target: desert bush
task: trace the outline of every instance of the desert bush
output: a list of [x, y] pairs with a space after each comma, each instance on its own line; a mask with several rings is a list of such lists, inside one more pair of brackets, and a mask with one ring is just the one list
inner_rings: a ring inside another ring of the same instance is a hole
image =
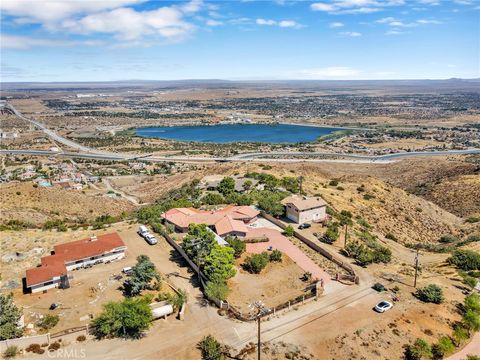
[[265, 252], [260, 253], [262, 254], [254, 254], [247, 257], [242, 265], [242, 268], [246, 271], [257, 274], [261, 272], [267, 265], [269, 262], [269, 254]]
[[466, 342], [469, 338], [469, 334], [468, 329], [467, 329], [463, 326], [456, 326], [454, 329], [452, 336], [454, 340], [456, 345], [459, 346]]
[[79, 342], [81, 342], [86, 341], [86, 337], [85, 335], [81, 335], [79, 336], [75, 339]]
[[338, 180], [334, 180], [336, 179], [332, 180], [329, 182], [329, 185], [334, 187], [338, 186], [338, 182], [339, 184]]
[[431, 303], [439, 304], [443, 302], [444, 301], [444, 297], [442, 288], [435, 284], [430, 284], [418, 290], [417, 290], [415, 294], [416, 297], [420, 300], [424, 302]]
[[450, 264], [454, 265], [459, 268], [466, 271], [473, 270], [480, 270], [480, 253], [470, 250], [455, 250], [451, 257], [450, 256], [447, 260]]
[[464, 314], [462, 320], [463, 323], [465, 327], [471, 331], [475, 332], [480, 330], [480, 315], [479, 313], [472, 310], [467, 310]]
[[295, 231], [293, 227], [291, 225], [287, 225], [284, 230], [285, 231], [283, 231], [286, 236], [291, 237], [293, 236]]
[[58, 315], [53, 315], [47, 314], [41, 319], [37, 322], [37, 326], [38, 326], [44, 330], [48, 330], [56, 326], [60, 320]]
[[432, 355], [432, 351], [431, 347], [425, 340], [417, 338], [414, 344], [407, 346], [405, 352], [405, 359], [408, 360], [419, 360], [423, 358], [423, 357], [430, 358]]
[[224, 358], [223, 351], [223, 346], [211, 335], [206, 335], [197, 345], [197, 347], [201, 352], [202, 359], [209, 360], [219, 360]]
[[447, 234], [442, 236], [441, 236], [439, 240], [440, 243], [453, 243], [458, 241], [458, 238], [455, 236], [451, 234]]
[[4, 357], [6, 359], [13, 358], [17, 355], [18, 350], [17, 346], [10, 346], [4, 351], [3, 355], [3, 359]]
[[59, 342], [54, 342], [48, 346], [48, 350], [50, 351], [54, 351], [58, 350], [61, 346]]
[[452, 341], [448, 336], [444, 336], [439, 339], [437, 343], [432, 346], [432, 354], [434, 359], [442, 359], [447, 355], [452, 354], [455, 350], [455, 346]]
[[275, 249], [270, 253], [269, 257], [269, 261], [272, 262], [281, 262], [282, 260], [282, 252], [276, 249]]

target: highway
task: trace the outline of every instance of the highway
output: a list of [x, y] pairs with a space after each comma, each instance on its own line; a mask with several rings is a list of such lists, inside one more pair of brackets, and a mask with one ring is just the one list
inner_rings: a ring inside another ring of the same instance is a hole
[[[313, 162], [367, 163], [372, 164], [381, 164], [390, 163], [402, 158], [421, 156], [455, 155], [462, 154], [480, 154], [480, 149], [453, 150], [399, 153], [382, 155], [360, 155], [339, 153], [317, 152], [291, 152], [247, 153], [229, 157], [200, 157], [178, 156], [154, 156], [150, 154], [129, 154], [109, 152], [87, 147], [61, 136], [49, 129], [43, 124], [35, 120], [26, 117], [10, 104], [4, 106], [9, 108], [14, 114], [25, 121], [29, 122], [38, 128], [55, 141], [78, 151], [78, 152], [33, 150], [22, 150], [6, 149], [0, 150], [0, 154], [11, 154], [43, 156], [57, 156], [82, 158], [98, 160], [125, 161], [137, 160], [147, 162], [180, 162], [187, 163], [210, 162]], [[323, 158], [306, 158], [304, 159], [292, 158], [292, 156], [296, 157], [301, 156], [311, 157], [312, 156], [318, 156]], [[327, 157], [332, 159], [324, 159]]]

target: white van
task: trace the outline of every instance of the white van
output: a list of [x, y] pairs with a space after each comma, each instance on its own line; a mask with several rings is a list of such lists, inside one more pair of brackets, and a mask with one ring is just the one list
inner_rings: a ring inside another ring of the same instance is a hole
[[147, 227], [143, 225], [140, 225], [138, 232], [139, 235], [143, 237], [149, 233]]

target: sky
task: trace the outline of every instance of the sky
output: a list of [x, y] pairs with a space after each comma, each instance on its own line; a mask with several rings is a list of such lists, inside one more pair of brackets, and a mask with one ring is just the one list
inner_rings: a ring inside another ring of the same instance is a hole
[[284, 0], [268, 1], [239, 0], [223, 1], [193, 0], [187, 1], [111, 0], [2, 0], [0, 4], [1, 24], [0, 40], [1, 52], [1, 82], [31, 81], [54, 81], [168, 80], [189, 79], [261, 80], [302, 79], [323, 80], [476, 78], [480, 77], [480, 0], [337, 0], [305, 1]]

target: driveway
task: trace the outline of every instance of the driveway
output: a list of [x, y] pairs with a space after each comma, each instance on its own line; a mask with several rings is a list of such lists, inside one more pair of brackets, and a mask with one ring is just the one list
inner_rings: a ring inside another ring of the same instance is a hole
[[321, 268], [298, 248], [277, 230], [266, 228], [254, 228], [248, 231], [247, 238], [253, 238], [266, 237], [270, 240], [267, 242], [247, 243], [247, 252], [254, 253], [260, 253], [267, 250], [270, 246], [274, 249], [277, 249], [283, 252], [288, 256], [300, 267], [306, 272], [312, 273], [312, 276], [318, 280], [322, 279], [325, 284], [329, 283], [331, 279], [330, 275]]

